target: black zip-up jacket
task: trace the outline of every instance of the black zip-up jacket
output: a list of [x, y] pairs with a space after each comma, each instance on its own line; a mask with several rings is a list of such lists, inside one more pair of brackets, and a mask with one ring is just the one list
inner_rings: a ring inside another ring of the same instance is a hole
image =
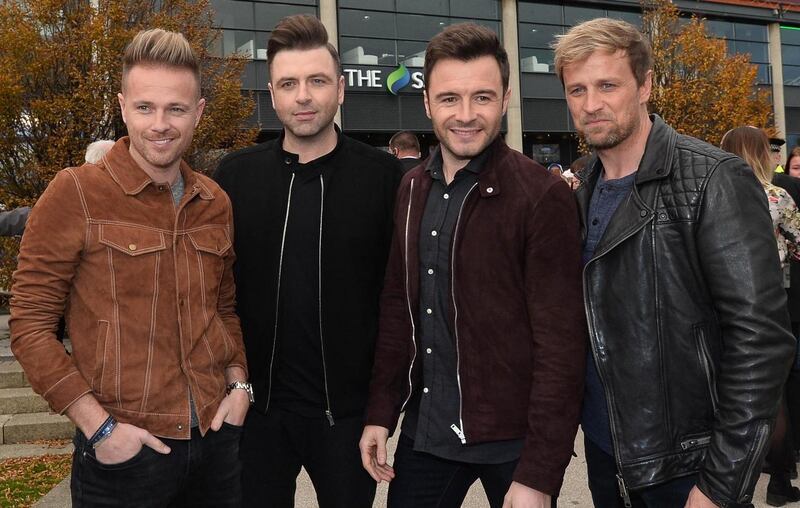
[[[721, 508], [749, 507], [776, 414], [778, 402], [794, 352], [775, 240], [764, 190], [743, 160], [693, 138], [680, 135], [653, 114], [654, 123], [631, 195], [621, 204], [584, 271], [584, 295], [592, 352], [606, 393], [615, 453], [622, 478], [621, 490], [641, 488], [699, 471], [698, 487]], [[589, 165], [577, 195], [584, 233], [589, 202], [599, 173], [595, 159]]]
[[[339, 133], [338, 144], [332, 152], [309, 163], [324, 165], [326, 174], [323, 202], [320, 266], [309, 266], [308, 270], [320, 270], [321, 294], [319, 299], [327, 390], [329, 418], [361, 415], [366, 403], [378, 325], [379, 300], [391, 237], [394, 200], [402, 173], [398, 160], [386, 153]], [[229, 154], [219, 164], [214, 178], [232, 199], [234, 219], [234, 248], [237, 258], [234, 268], [237, 303], [257, 409], [264, 412], [268, 409], [273, 366], [277, 365], [275, 354], [279, 285], [292, 282], [280, 280], [283, 239], [292, 174], [281, 166], [293, 162], [282, 149], [282, 137]]]

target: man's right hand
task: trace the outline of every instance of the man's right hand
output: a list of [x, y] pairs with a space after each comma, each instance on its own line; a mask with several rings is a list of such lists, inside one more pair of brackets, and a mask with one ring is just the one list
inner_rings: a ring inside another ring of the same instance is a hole
[[99, 444], [95, 450], [95, 458], [102, 464], [109, 465], [118, 464], [129, 460], [139, 453], [143, 446], [148, 446], [159, 453], [168, 454], [171, 450], [166, 444], [142, 428], [130, 424], [118, 423], [110, 435]]
[[379, 483], [383, 481], [389, 482], [394, 478], [395, 474], [393, 468], [387, 464], [387, 453], [386, 444], [388, 439], [389, 431], [386, 427], [371, 425], [367, 425], [364, 429], [359, 445], [361, 454], [362, 464], [365, 469], [375, 481]]

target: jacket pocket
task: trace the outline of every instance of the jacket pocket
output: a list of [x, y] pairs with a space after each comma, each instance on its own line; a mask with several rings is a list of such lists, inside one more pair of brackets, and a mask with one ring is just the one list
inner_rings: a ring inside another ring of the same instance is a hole
[[698, 359], [705, 376], [710, 399], [712, 404], [712, 410], [716, 416], [718, 409], [718, 396], [716, 386], [716, 376], [714, 364], [707, 342], [705, 328], [701, 325], [694, 325], [693, 329], [697, 350]]
[[167, 249], [166, 242], [163, 233], [136, 225], [104, 224], [99, 227], [99, 242], [119, 252], [132, 256], [139, 256]]
[[222, 276], [225, 255], [230, 249], [232, 244], [225, 227], [215, 227], [196, 230], [187, 234], [196, 252], [199, 273], [204, 289], [210, 291], [209, 295], [216, 295], [217, 289]]
[[97, 323], [98, 327], [97, 332], [95, 353], [94, 366], [94, 373], [91, 385], [93, 392], [98, 396], [102, 396], [103, 392], [103, 377], [105, 373], [105, 367], [107, 357], [108, 337], [109, 321], [102, 320]]

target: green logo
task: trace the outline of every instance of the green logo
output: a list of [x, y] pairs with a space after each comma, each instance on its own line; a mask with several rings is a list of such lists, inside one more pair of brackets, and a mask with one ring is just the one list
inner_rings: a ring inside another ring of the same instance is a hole
[[399, 67], [388, 75], [386, 83], [387, 88], [392, 94], [397, 95], [399, 91], [408, 85], [411, 80], [411, 75], [405, 65], [401, 64]]

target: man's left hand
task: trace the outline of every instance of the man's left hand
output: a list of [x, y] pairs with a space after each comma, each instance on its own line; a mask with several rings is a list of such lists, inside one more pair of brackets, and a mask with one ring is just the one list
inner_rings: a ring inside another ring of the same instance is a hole
[[218, 431], [224, 422], [236, 426], [242, 426], [246, 415], [250, 405], [249, 401], [249, 397], [246, 391], [241, 389], [233, 389], [221, 402], [211, 424], [211, 430]]
[[715, 504], [704, 494], [695, 486], [690, 492], [686, 503], [684, 508], [717, 508], [719, 507]]
[[551, 496], [526, 486], [517, 482], [512, 483], [504, 499], [503, 508], [551, 508]]

